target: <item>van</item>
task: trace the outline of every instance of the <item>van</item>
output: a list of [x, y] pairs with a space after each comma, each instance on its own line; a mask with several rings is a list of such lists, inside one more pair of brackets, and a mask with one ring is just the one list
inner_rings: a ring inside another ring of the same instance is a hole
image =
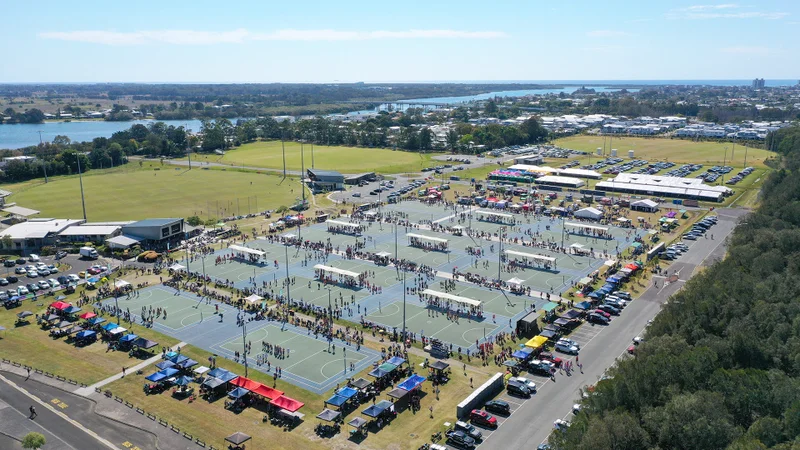
[[40, 260], [39, 256], [36, 254], [31, 254], [29, 257], [29, 261], [32, 262], [39, 262]]
[[510, 394], [519, 396], [527, 398], [531, 396], [530, 392], [526, 386], [519, 382], [514, 380], [509, 380], [507, 387], [507, 392]]

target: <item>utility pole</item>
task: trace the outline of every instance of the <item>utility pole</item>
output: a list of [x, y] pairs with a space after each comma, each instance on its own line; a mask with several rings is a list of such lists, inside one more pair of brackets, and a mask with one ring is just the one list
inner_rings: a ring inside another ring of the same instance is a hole
[[503, 229], [501, 228], [499, 232], [499, 236], [498, 257], [498, 283], [499, 283], [501, 279], [502, 261], [502, 249]]
[[290, 293], [290, 287], [291, 281], [289, 277], [289, 268], [288, 249], [288, 245], [285, 245], [285, 254], [286, 276], [286, 290], [287, 294], [286, 298], [287, 300], [286, 304], [288, 305], [289, 304], [291, 300]]
[[83, 216], [84, 221], [88, 220], [87, 219], [85, 203], [84, 193], [82, 181], [82, 176], [80, 162], [80, 158], [81, 154], [77, 152], [76, 157], [78, 170], [80, 187]]
[[285, 145], [284, 140], [283, 129], [281, 129], [281, 143], [282, 147], [283, 163], [283, 178], [286, 179], [287, 175], [286, 164]]
[[[42, 167], [44, 172], [45, 182], [45, 183], [49, 183], [48, 178], [46, 170], [46, 161], [43, 160], [42, 163]], [[43, 145], [42, 134], [42, 130], [38, 130], [39, 135], [40, 139], [40, 146]]]
[[246, 334], [246, 321], [244, 321], [243, 324], [242, 328], [243, 332], [243, 354], [245, 373], [245, 378], [249, 377], [248, 376], [248, 371], [247, 356], [248, 352]]

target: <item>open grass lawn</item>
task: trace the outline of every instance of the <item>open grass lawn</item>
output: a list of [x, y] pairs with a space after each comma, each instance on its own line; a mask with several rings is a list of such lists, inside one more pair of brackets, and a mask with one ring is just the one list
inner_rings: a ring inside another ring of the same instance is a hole
[[[724, 160], [727, 165], [734, 167], [744, 167], [745, 161], [745, 147], [738, 142], [734, 151], [732, 142], [694, 142], [689, 140], [661, 138], [615, 137], [611, 141], [611, 148], [618, 148], [618, 156], [627, 159], [628, 150], [634, 150], [634, 157], [638, 159], [663, 160], [685, 163], [696, 163], [708, 165], [722, 165]], [[598, 147], [603, 147], [604, 136], [582, 135], [560, 138], [553, 143], [557, 146], [594, 153]], [[764, 161], [775, 154], [760, 148], [747, 148], [747, 166], [765, 168]], [[610, 137], [606, 137], [606, 153], [609, 153], [608, 143]], [[725, 147], [728, 147], [727, 158], [725, 156]]]
[[[313, 156], [314, 168], [326, 170], [334, 170], [350, 174], [366, 172], [377, 172], [387, 174], [406, 172], [419, 172], [422, 168], [432, 164], [431, 155], [386, 149], [374, 149], [350, 147], [313, 145]], [[213, 155], [192, 155], [193, 159], [223, 163], [238, 166], [251, 166], [283, 170], [283, 153], [280, 141], [262, 141], [246, 144], [226, 152], [225, 156]], [[285, 145], [287, 170], [301, 170], [301, 144], [287, 141]], [[312, 168], [311, 145], [303, 145], [305, 168]]]
[[[205, 170], [165, 165], [155, 162], [145, 162], [141, 168], [136, 161], [119, 168], [91, 171], [83, 177], [87, 216], [89, 221], [104, 221], [134, 220], [152, 217], [186, 217], [197, 215], [204, 220], [277, 208], [282, 205], [290, 206], [301, 193], [296, 179], [288, 179], [282, 182], [282, 177], [272, 174], [226, 170]], [[13, 193], [9, 200], [21, 206], [41, 210], [40, 217], [80, 218], [82, 214], [79, 180], [77, 176], [50, 177], [50, 182], [46, 184], [40, 179], [4, 186]]]

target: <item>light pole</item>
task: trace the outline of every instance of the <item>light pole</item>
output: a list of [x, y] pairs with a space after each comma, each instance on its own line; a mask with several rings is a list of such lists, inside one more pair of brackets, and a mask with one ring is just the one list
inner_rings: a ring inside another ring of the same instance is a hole
[[77, 152], [76, 156], [80, 187], [83, 216], [84, 221], [88, 220], [87, 219], [85, 203], [84, 193], [82, 181], [82, 176], [80, 162], [80, 158], [81, 154]]
[[405, 349], [406, 345], [406, 339], [407, 341], [406, 335], [407, 331], [406, 324], [406, 273], [404, 269], [403, 274], [403, 333], [402, 331], [403, 346]]
[[498, 257], [498, 283], [499, 283], [501, 279], [502, 261], [502, 250], [503, 228], [500, 228], [499, 235]]
[[290, 286], [289, 269], [288, 249], [288, 245], [285, 245], [285, 251], [286, 279], [286, 284], [287, 296], [286, 295], [287, 302], [287, 306], [291, 298], [290, 295]]
[[243, 327], [242, 325], [243, 335], [243, 356], [245, 372], [245, 378], [249, 377], [248, 376], [248, 371], [247, 356], [248, 352], [246, 336], [246, 321], [243, 321]]
[[333, 316], [332, 312], [331, 295], [331, 288], [327, 287], [328, 292], [329, 312], [329, 323], [327, 341], [328, 339], [328, 352], [330, 353], [331, 349], [332, 333], [332, 324]]
[[285, 150], [284, 135], [283, 130], [281, 127], [281, 143], [282, 147], [283, 163], [283, 177], [285, 180], [287, 175]]

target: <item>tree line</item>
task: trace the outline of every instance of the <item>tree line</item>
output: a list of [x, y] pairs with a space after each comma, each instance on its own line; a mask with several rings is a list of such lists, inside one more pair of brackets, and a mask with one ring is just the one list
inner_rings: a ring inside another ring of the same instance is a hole
[[647, 330], [645, 342], [639, 346], [635, 357], [618, 362], [608, 373], [610, 377], [597, 383], [567, 431], [554, 433], [550, 442], [555, 449], [571, 450], [706, 449], [766, 449], [787, 450], [800, 448], [800, 307], [795, 288], [800, 285], [800, 167], [800, 127], [792, 127], [770, 134], [769, 139], [781, 156], [783, 168], [770, 175], [763, 186], [760, 206], [742, 220], [730, 238], [727, 257], [691, 279], [682, 290], [673, 296]]

